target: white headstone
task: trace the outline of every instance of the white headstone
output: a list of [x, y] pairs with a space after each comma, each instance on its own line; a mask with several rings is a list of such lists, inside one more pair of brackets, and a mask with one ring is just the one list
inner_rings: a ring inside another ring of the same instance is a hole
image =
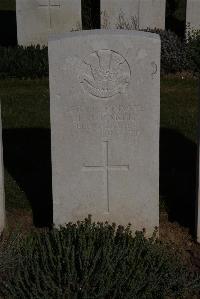
[[128, 23], [133, 25], [137, 25], [135, 29], [157, 28], [161, 29], [165, 29], [165, 18], [166, 0], [101, 0], [101, 27], [106, 29], [110, 29], [110, 28], [114, 29], [118, 28], [119, 23], [119, 15]]
[[4, 190], [4, 173], [3, 158], [3, 154], [2, 137], [2, 131], [1, 114], [1, 104], [0, 107], [0, 233], [2, 232], [5, 226], [5, 207]]
[[48, 35], [51, 33], [60, 33], [68, 31], [76, 30], [81, 28], [81, 0], [16, 0], [17, 29], [18, 44], [24, 46], [41, 44], [39, 45], [47, 45], [48, 41]]
[[129, 31], [93, 30], [73, 33], [52, 37], [49, 43], [51, 123], [52, 145], [53, 197], [53, 212], [55, 225], [83, 219], [90, 214], [94, 220], [115, 222], [124, 225], [132, 223], [134, 229], [146, 228], [148, 233], [152, 232], [159, 223], [159, 122], [160, 100], [160, 40], [158, 35], [135, 31]]
[[198, 0], [187, 0], [186, 20], [186, 24], [190, 26], [190, 29], [200, 29], [200, 1]]
[[112, 28], [113, 29], [117, 29], [119, 24], [119, 17], [121, 17], [126, 21], [128, 21], [132, 23], [132, 21], [135, 22], [137, 28], [139, 24], [139, 6], [140, 0], [100, 0], [101, 18], [101, 28], [108, 29]]
[[166, 0], [140, 0], [140, 6], [139, 25], [141, 29], [150, 28], [155, 29], [153, 28], [165, 29], [165, 22], [166, 4]]

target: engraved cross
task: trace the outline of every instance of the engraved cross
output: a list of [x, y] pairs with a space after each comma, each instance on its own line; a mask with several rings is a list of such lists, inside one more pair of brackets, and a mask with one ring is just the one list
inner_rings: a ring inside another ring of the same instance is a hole
[[49, 25], [51, 29], [52, 27], [52, 21], [51, 8], [59, 7], [59, 8], [61, 7], [60, 2], [60, 0], [59, 0], [59, 4], [58, 1], [56, 4], [55, 2], [53, 3], [51, 2], [56, 0], [46, 0], [48, 1], [47, 4], [40, 4], [39, 7], [48, 7], [49, 13]]
[[129, 169], [129, 165], [113, 165], [109, 164], [109, 143], [108, 141], [104, 141], [103, 144], [103, 153], [104, 161], [103, 165], [84, 165], [83, 167], [83, 171], [102, 171], [104, 175], [105, 187], [105, 197], [107, 204], [107, 209], [109, 213], [110, 211], [110, 199], [109, 192], [110, 194], [109, 185], [109, 172], [112, 171], [128, 171]]

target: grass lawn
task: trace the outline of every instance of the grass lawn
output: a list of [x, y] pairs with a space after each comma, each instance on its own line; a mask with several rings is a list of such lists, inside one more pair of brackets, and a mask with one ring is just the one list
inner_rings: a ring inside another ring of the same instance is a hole
[[198, 109], [197, 92], [197, 83], [195, 80], [191, 79], [169, 78], [171, 79], [162, 79], [161, 82], [161, 127], [169, 128], [176, 130], [190, 140], [196, 143], [197, 139], [197, 113]]
[[[49, 95], [48, 80], [43, 80], [38, 80], [22, 81], [18, 80], [0, 81], [0, 96], [2, 103], [2, 114], [5, 161], [5, 177], [6, 207], [8, 210], [13, 208], [24, 208], [29, 209], [34, 207], [34, 200], [37, 200], [38, 193], [30, 187], [27, 182], [31, 177], [33, 188], [37, 185], [35, 181], [44, 180], [38, 188], [45, 198], [46, 194], [46, 190], [52, 188], [47, 184], [51, 183], [50, 180], [46, 180], [46, 173], [43, 173], [42, 167], [49, 163], [50, 157], [46, 162], [46, 148], [49, 156], [50, 149], [48, 149], [50, 136], [49, 101]], [[174, 78], [164, 78], [161, 82], [161, 128], [166, 128], [175, 131], [183, 136], [189, 141], [194, 143], [196, 142], [197, 114], [197, 89], [196, 82], [192, 79], [183, 79]]]
[[[0, 3], [0, 10], [14, 10], [16, 9], [15, 0], [1, 0]], [[26, 0], [28, 1], [30, 0]]]
[[[32, 190], [27, 189], [27, 184], [25, 180], [26, 175], [30, 179], [35, 171], [41, 172], [38, 168], [34, 169], [34, 164], [36, 164], [40, 157], [33, 155], [40, 150], [39, 148], [34, 148], [40, 141], [42, 146], [43, 140], [38, 141], [36, 135], [40, 136], [45, 129], [49, 130], [50, 125], [49, 104], [49, 93], [48, 80], [32, 81], [9, 80], [11, 81], [0, 81], [0, 96], [2, 104], [2, 112], [3, 134], [5, 155], [5, 183], [6, 205], [7, 210], [14, 208], [30, 209], [32, 204], [31, 204], [29, 195]], [[34, 184], [34, 178], [31, 184]], [[26, 164], [30, 164], [30, 167]]]
[[45, 80], [8, 80], [9, 81], [4, 80], [0, 81], [0, 95], [2, 103], [2, 120], [4, 129], [15, 128], [50, 128], [49, 102], [49, 84], [47, 79]]
[[[49, 84], [47, 79], [41, 80], [0, 80], [0, 95], [2, 103], [2, 120], [4, 129], [13, 128], [50, 128], [49, 107]], [[174, 77], [170, 78], [165, 78], [161, 80], [161, 127], [171, 128], [177, 130], [188, 138], [195, 142], [196, 141], [197, 111], [197, 84], [195, 80], [191, 79], [181, 79]]]

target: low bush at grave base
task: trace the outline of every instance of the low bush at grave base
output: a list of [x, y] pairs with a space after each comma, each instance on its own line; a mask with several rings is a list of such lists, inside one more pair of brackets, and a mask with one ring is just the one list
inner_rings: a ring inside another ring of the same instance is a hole
[[6, 298], [33, 298], [37, 299], [52, 298], [102, 298], [124, 298], [128, 299], [139, 298], [164, 298], [168, 295], [177, 297], [183, 295], [188, 291], [191, 293], [194, 289], [200, 287], [200, 279], [187, 272], [177, 256], [169, 247], [156, 240], [155, 235], [148, 239], [145, 237], [143, 232], [137, 232], [134, 237], [131, 233], [130, 227], [125, 228], [112, 225], [99, 223], [94, 225], [89, 218], [84, 221], [76, 224], [71, 223], [59, 229], [54, 229], [50, 231], [35, 233], [23, 240], [21, 246], [17, 255], [18, 259], [16, 266], [6, 278], [0, 274], [1, 281], [0, 290]]
[[16, 266], [18, 264], [18, 260], [19, 256], [18, 255], [20, 251], [18, 250], [20, 247], [20, 243], [22, 239], [22, 235], [16, 230], [8, 235], [4, 232], [1, 236], [0, 243], [0, 283], [2, 278], [7, 276], [9, 272], [13, 271], [13, 270]]

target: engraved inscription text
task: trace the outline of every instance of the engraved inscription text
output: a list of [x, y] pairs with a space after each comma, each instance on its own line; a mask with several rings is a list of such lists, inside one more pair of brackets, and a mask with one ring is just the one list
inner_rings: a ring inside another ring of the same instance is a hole
[[125, 135], [138, 136], [137, 125], [137, 120], [140, 112], [144, 111], [144, 107], [140, 105], [112, 105], [108, 104], [100, 109], [95, 106], [89, 106], [85, 105], [79, 106], [73, 106], [69, 108], [67, 112], [71, 117], [74, 128], [88, 133], [95, 131], [100, 134], [102, 138], [107, 139], [111, 138], [113, 134], [118, 135], [124, 134]]

